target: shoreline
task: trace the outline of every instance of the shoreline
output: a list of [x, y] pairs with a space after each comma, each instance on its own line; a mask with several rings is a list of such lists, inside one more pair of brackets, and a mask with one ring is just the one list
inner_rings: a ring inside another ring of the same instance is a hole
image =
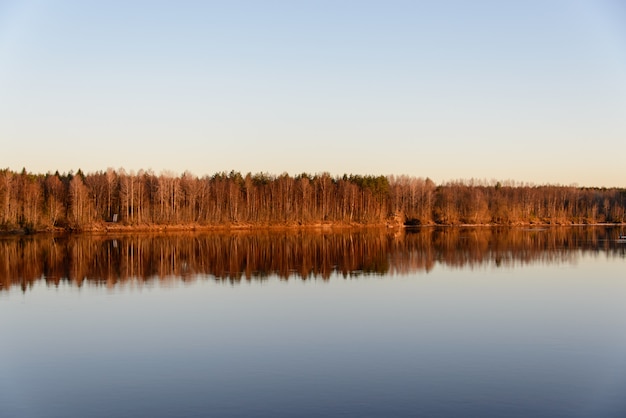
[[420, 225], [406, 225], [392, 222], [367, 224], [334, 222], [334, 223], [292, 224], [258, 225], [254, 224], [234, 224], [212, 225], [188, 224], [162, 225], [153, 224], [133, 225], [124, 225], [107, 223], [103, 224], [96, 224], [80, 228], [66, 228], [56, 227], [37, 229], [18, 228], [0, 231], [0, 236], [16, 236], [58, 234], [78, 234], [97, 235], [135, 233], [174, 233], [189, 232], [193, 233], [208, 232], [238, 232], [245, 231], [249, 232], [262, 231], [335, 231], [377, 229], [396, 230], [415, 230], [425, 228], [455, 228], [459, 227], [470, 228], [494, 228], [498, 227], [517, 228], [535, 228], [601, 226], [626, 226], [626, 223], [526, 223], [504, 224], [491, 223], [487, 224], [439, 224], [435, 223]]

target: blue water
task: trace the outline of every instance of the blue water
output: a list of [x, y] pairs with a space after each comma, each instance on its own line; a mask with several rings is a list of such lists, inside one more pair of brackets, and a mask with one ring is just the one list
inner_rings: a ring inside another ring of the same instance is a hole
[[245, 417], [339, 416], [510, 417], [626, 417], [626, 258], [615, 253], [570, 251], [565, 261], [543, 261], [497, 267], [493, 262], [458, 267], [437, 261], [429, 271], [348, 276], [334, 272], [327, 281], [317, 277], [284, 279], [274, 276], [232, 284], [206, 275], [147, 282], [131, 280], [108, 287], [85, 281], [80, 287], [64, 280], [57, 287], [39, 279], [24, 293], [18, 286], [0, 293], [0, 417]]

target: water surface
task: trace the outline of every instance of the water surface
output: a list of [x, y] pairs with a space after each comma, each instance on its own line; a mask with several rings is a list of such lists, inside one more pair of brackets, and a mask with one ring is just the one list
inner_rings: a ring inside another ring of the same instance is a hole
[[620, 228], [578, 228], [536, 229], [472, 228], [422, 229], [412, 233], [369, 231], [346, 233], [256, 233], [181, 235], [27, 237], [0, 239], [0, 417], [219, 416], [544, 416], [549, 417], [625, 416], [626, 410], [626, 246], [616, 241]]

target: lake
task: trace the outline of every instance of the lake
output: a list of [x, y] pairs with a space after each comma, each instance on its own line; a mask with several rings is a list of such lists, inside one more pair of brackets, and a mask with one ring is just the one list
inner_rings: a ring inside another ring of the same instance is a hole
[[556, 227], [552, 228], [425, 228], [403, 231], [364, 230], [341, 232], [306, 231], [139, 235], [89, 235], [4, 237], [0, 242], [0, 417], [173, 417], [412, 416], [436, 417], [467, 416], [496, 417], [626, 417], [626, 245], [617, 239], [624, 227]]

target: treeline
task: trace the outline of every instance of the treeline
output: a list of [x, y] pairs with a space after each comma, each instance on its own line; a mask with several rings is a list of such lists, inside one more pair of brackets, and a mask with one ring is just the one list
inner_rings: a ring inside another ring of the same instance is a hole
[[217, 173], [211, 176], [197, 177], [187, 172], [181, 175], [168, 173], [156, 174], [150, 171], [129, 172], [111, 169], [94, 173], [34, 174], [23, 170], [19, 172], [0, 170], [0, 230], [24, 229], [35, 230], [51, 228], [82, 229], [113, 222], [122, 225], [187, 225], [210, 226], [237, 225], [263, 226], [268, 225], [313, 225], [326, 223], [431, 225], [486, 224], [508, 225], [541, 223], [550, 224], [621, 223], [626, 221], [626, 189], [610, 188], [584, 188], [569, 186], [543, 186], [470, 180], [451, 182], [439, 185], [428, 179], [405, 176], [376, 176], [346, 175], [334, 177], [328, 174], [272, 175], [261, 173], [243, 175], [239, 172]]
[[122, 234], [117, 236], [100, 234], [51, 236], [47, 235], [11, 237], [0, 239], [0, 292], [19, 285], [24, 291], [42, 280], [53, 287], [65, 282], [74, 286], [90, 284], [112, 287], [125, 283], [172, 282], [211, 279], [235, 283], [245, 280], [264, 280], [270, 277], [310, 279], [315, 278], [330, 279], [333, 275], [354, 278], [363, 275], [400, 275], [431, 271], [437, 264], [458, 268], [489, 265], [495, 267], [545, 263], [574, 263], [581, 253], [602, 254], [608, 257], [626, 257], [626, 247], [616, 241], [621, 229], [616, 227], [588, 227], [520, 228], [425, 228], [403, 231], [394, 230], [378, 231], [366, 230], [333, 232], [311, 231], [271, 231], [193, 234]]

